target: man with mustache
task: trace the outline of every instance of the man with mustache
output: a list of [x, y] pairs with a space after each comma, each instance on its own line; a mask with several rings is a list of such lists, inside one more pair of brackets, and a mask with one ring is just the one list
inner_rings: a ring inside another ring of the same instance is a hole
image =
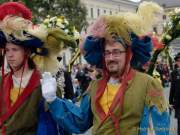
[[177, 118], [177, 123], [178, 127], [177, 129], [178, 135], [180, 135], [180, 53], [179, 53], [175, 56], [174, 61], [175, 59], [175, 67], [171, 74], [171, 84], [170, 91], [169, 102], [172, 107], [175, 111], [175, 118]]
[[[61, 127], [62, 127], [67, 131], [74, 133], [82, 133], [92, 126], [92, 135], [147, 135], [148, 133], [153, 131], [157, 135], [168, 135], [169, 122], [167, 110], [167, 105], [163, 93], [163, 89], [159, 82], [146, 74], [139, 72], [132, 68], [144, 64], [150, 59], [151, 45], [151, 38], [147, 36], [139, 37], [134, 33], [139, 33], [139, 24], [133, 25], [129, 23], [132, 18], [128, 18], [129, 13], [122, 13], [122, 14], [114, 16], [109, 15], [100, 17], [96, 21], [91, 27], [89, 36], [87, 36], [83, 44], [84, 57], [90, 64], [102, 69], [103, 73], [101, 79], [92, 81], [88, 89], [84, 94], [79, 107], [68, 101], [63, 99], [57, 98], [55, 94], [56, 89], [47, 90], [47, 85], [51, 85], [52, 76], [51, 78], [49, 74], [49, 84], [42, 84], [42, 92], [43, 96], [49, 103], [49, 108], [53, 117]], [[134, 22], [138, 22], [134, 17]]]

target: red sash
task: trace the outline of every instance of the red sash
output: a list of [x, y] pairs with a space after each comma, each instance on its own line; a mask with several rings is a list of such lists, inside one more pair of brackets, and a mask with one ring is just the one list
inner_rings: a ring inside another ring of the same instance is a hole
[[4, 96], [4, 98], [3, 98], [5, 102], [5, 104], [0, 107], [2, 107], [0, 111], [5, 110], [7, 111], [1, 115], [0, 118], [0, 127], [3, 129], [4, 128], [3, 125], [4, 122], [17, 111], [17, 110], [31, 94], [35, 89], [36, 87], [40, 85], [40, 73], [35, 69], [30, 79], [28, 84], [25, 89], [24, 89], [22, 93], [18, 98], [16, 102], [11, 106], [10, 95], [10, 91], [12, 87], [12, 86], [9, 85], [12, 84], [12, 78], [11, 74], [9, 74], [4, 78], [4, 82], [2, 88], [4, 89], [2, 90], [1, 88], [1, 93], [3, 90]]

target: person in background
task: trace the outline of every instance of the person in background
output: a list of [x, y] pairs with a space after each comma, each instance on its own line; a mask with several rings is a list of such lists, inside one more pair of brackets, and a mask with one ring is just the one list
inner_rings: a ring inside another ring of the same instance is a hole
[[175, 118], [177, 118], [178, 126], [178, 135], [180, 135], [180, 53], [178, 53], [175, 57], [175, 67], [171, 74], [171, 85], [170, 90], [169, 103], [171, 106], [171, 108], [175, 109]]
[[81, 92], [81, 93], [85, 93], [83, 92], [86, 91], [88, 87], [91, 80], [91, 79], [88, 72], [89, 72], [89, 69], [85, 66], [87, 65], [85, 65], [81, 67], [78, 71], [75, 77], [77, 80], [78, 80]]
[[[75, 95], [74, 94], [72, 82], [71, 74], [67, 71], [60, 67], [58, 70], [58, 72], [56, 74], [56, 78], [58, 86], [61, 90], [62, 91], [64, 91], [64, 98], [72, 100], [73, 99]], [[62, 57], [57, 57], [58, 61], [60, 62], [62, 59]]]

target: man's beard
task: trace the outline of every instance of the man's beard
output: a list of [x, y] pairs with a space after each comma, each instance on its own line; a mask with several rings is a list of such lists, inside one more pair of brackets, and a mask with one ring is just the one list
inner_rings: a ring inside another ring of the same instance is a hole
[[119, 77], [119, 72], [117, 71], [109, 71], [109, 75], [115, 77]]
[[108, 69], [109, 75], [114, 77], [118, 77], [121, 76], [124, 68], [122, 69], [121, 69], [116, 61], [110, 61], [108, 64], [108, 65], [113, 64], [117, 64], [114, 66], [117, 66], [116, 69]]

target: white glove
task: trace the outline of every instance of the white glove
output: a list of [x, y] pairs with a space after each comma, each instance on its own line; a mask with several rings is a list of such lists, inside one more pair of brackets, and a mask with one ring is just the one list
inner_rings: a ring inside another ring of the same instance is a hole
[[45, 99], [47, 102], [51, 102], [55, 100], [57, 96], [56, 95], [57, 87], [57, 83], [55, 78], [53, 78], [50, 72], [44, 72], [42, 75], [42, 79], [39, 81], [41, 81], [42, 89], [42, 95]]

